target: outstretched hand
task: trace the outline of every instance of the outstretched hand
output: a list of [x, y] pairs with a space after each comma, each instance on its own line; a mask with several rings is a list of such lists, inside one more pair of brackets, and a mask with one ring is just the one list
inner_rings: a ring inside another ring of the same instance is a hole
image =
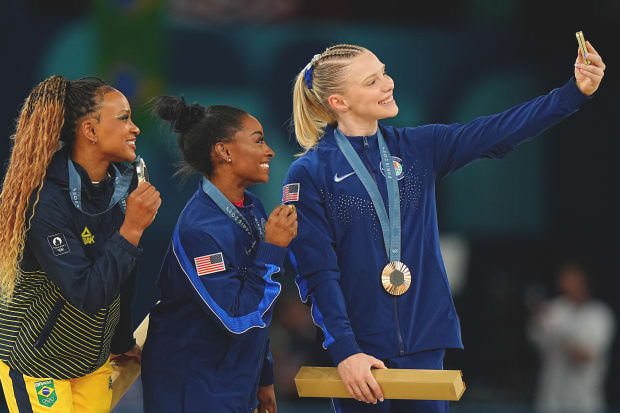
[[[590, 96], [598, 89], [604, 75], [604, 71], [606, 67], [601, 57], [590, 43], [586, 40], [587, 56], [583, 57], [579, 49], [575, 65], [575, 73], [576, 85], [583, 94]], [[590, 65], [586, 64], [585, 59], [590, 60]]]

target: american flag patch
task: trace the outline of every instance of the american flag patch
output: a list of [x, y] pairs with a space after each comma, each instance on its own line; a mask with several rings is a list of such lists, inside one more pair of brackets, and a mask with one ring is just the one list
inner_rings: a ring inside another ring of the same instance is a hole
[[214, 254], [202, 256], [194, 258], [196, 268], [199, 276], [213, 273], [226, 270], [225, 266], [222, 251]]
[[282, 203], [284, 203], [293, 201], [297, 201], [299, 200], [299, 196], [300, 184], [298, 183], [290, 183], [292, 184], [288, 184], [283, 187], [283, 192]]

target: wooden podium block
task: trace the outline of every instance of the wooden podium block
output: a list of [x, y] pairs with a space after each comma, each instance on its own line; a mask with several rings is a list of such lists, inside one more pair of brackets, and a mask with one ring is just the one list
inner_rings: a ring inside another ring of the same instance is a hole
[[[141, 373], [141, 366], [135, 358], [130, 358], [125, 364], [114, 366], [114, 372], [112, 375], [112, 401], [111, 408], [112, 410]], [[137, 344], [142, 348], [146, 339], [148, 329], [149, 319], [148, 315], [135, 330], [134, 335]]]
[[[462, 379], [462, 372], [458, 370], [427, 370], [405, 369], [372, 369], [372, 373], [380, 386], [386, 399], [433, 400], [439, 400], [458, 401], [461, 397], [465, 390], [465, 385]], [[299, 397], [322, 397], [353, 398], [346, 389], [338, 374], [337, 368], [331, 367], [311, 367], [305, 366], [300, 368], [295, 378], [295, 382]]]

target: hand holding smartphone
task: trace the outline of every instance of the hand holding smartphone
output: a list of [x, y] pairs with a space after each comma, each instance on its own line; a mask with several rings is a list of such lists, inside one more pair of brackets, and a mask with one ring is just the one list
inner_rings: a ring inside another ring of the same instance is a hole
[[576, 36], [581, 53], [584, 58], [584, 62], [587, 66], [591, 63], [590, 60], [586, 59], [585, 57], [587, 53], [587, 47], [586, 49], [585, 39], [582, 31], [578, 31], [577, 33], [576, 31]]

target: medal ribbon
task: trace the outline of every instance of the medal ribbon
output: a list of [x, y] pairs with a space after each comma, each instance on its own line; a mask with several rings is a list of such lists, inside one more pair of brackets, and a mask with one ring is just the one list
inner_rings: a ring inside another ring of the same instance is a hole
[[355, 172], [370, 196], [381, 225], [387, 255], [389, 261], [400, 261], [401, 249], [401, 227], [400, 204], [398, 181], [390, 152], [379, 128], [377, 130], [377, 135], [378, 143], [381, 155], [381, 159], [386, 181], [388, 194], [389, 216], [377, 185], [373, 179], [357, 153], [349, 141], [337, 127], [334, 131], [337, 144], [343, 154]]
[[[241, 213], [226, 197], [215, 185], [203, 176], [202, 183], [202, 189], [230, 219], [246, 232], [253, 244], [246, 252], [248, 255], [252, 250], [256, 242], [253, 235], [250, 225], [246, 219]], [[264, 239], [264, 231], [257, 219], [252, 213], [250, 213], [254, 218], [260, 239]]]
[[101, 212], [94, 214], [89, 214], [82, 210], [81, 197], [81, 178], [70, 158], [68, 158], [69, 186], [70, 198], [76, 208], [81, 211], [89, 215], [99, 215], [108, 211], [120, 202], [120, 206], [123, 212], [125, 212], [126, 206], [126, 199], [128, 195], [128, 191], [132, 180], [136, 162], [139, 162], [140, 158], [138, 155], [130, 166], [121, 174], [116, 165], [112, 164], [115, 172], [114, 183], [114, 191], [107, 209]]

